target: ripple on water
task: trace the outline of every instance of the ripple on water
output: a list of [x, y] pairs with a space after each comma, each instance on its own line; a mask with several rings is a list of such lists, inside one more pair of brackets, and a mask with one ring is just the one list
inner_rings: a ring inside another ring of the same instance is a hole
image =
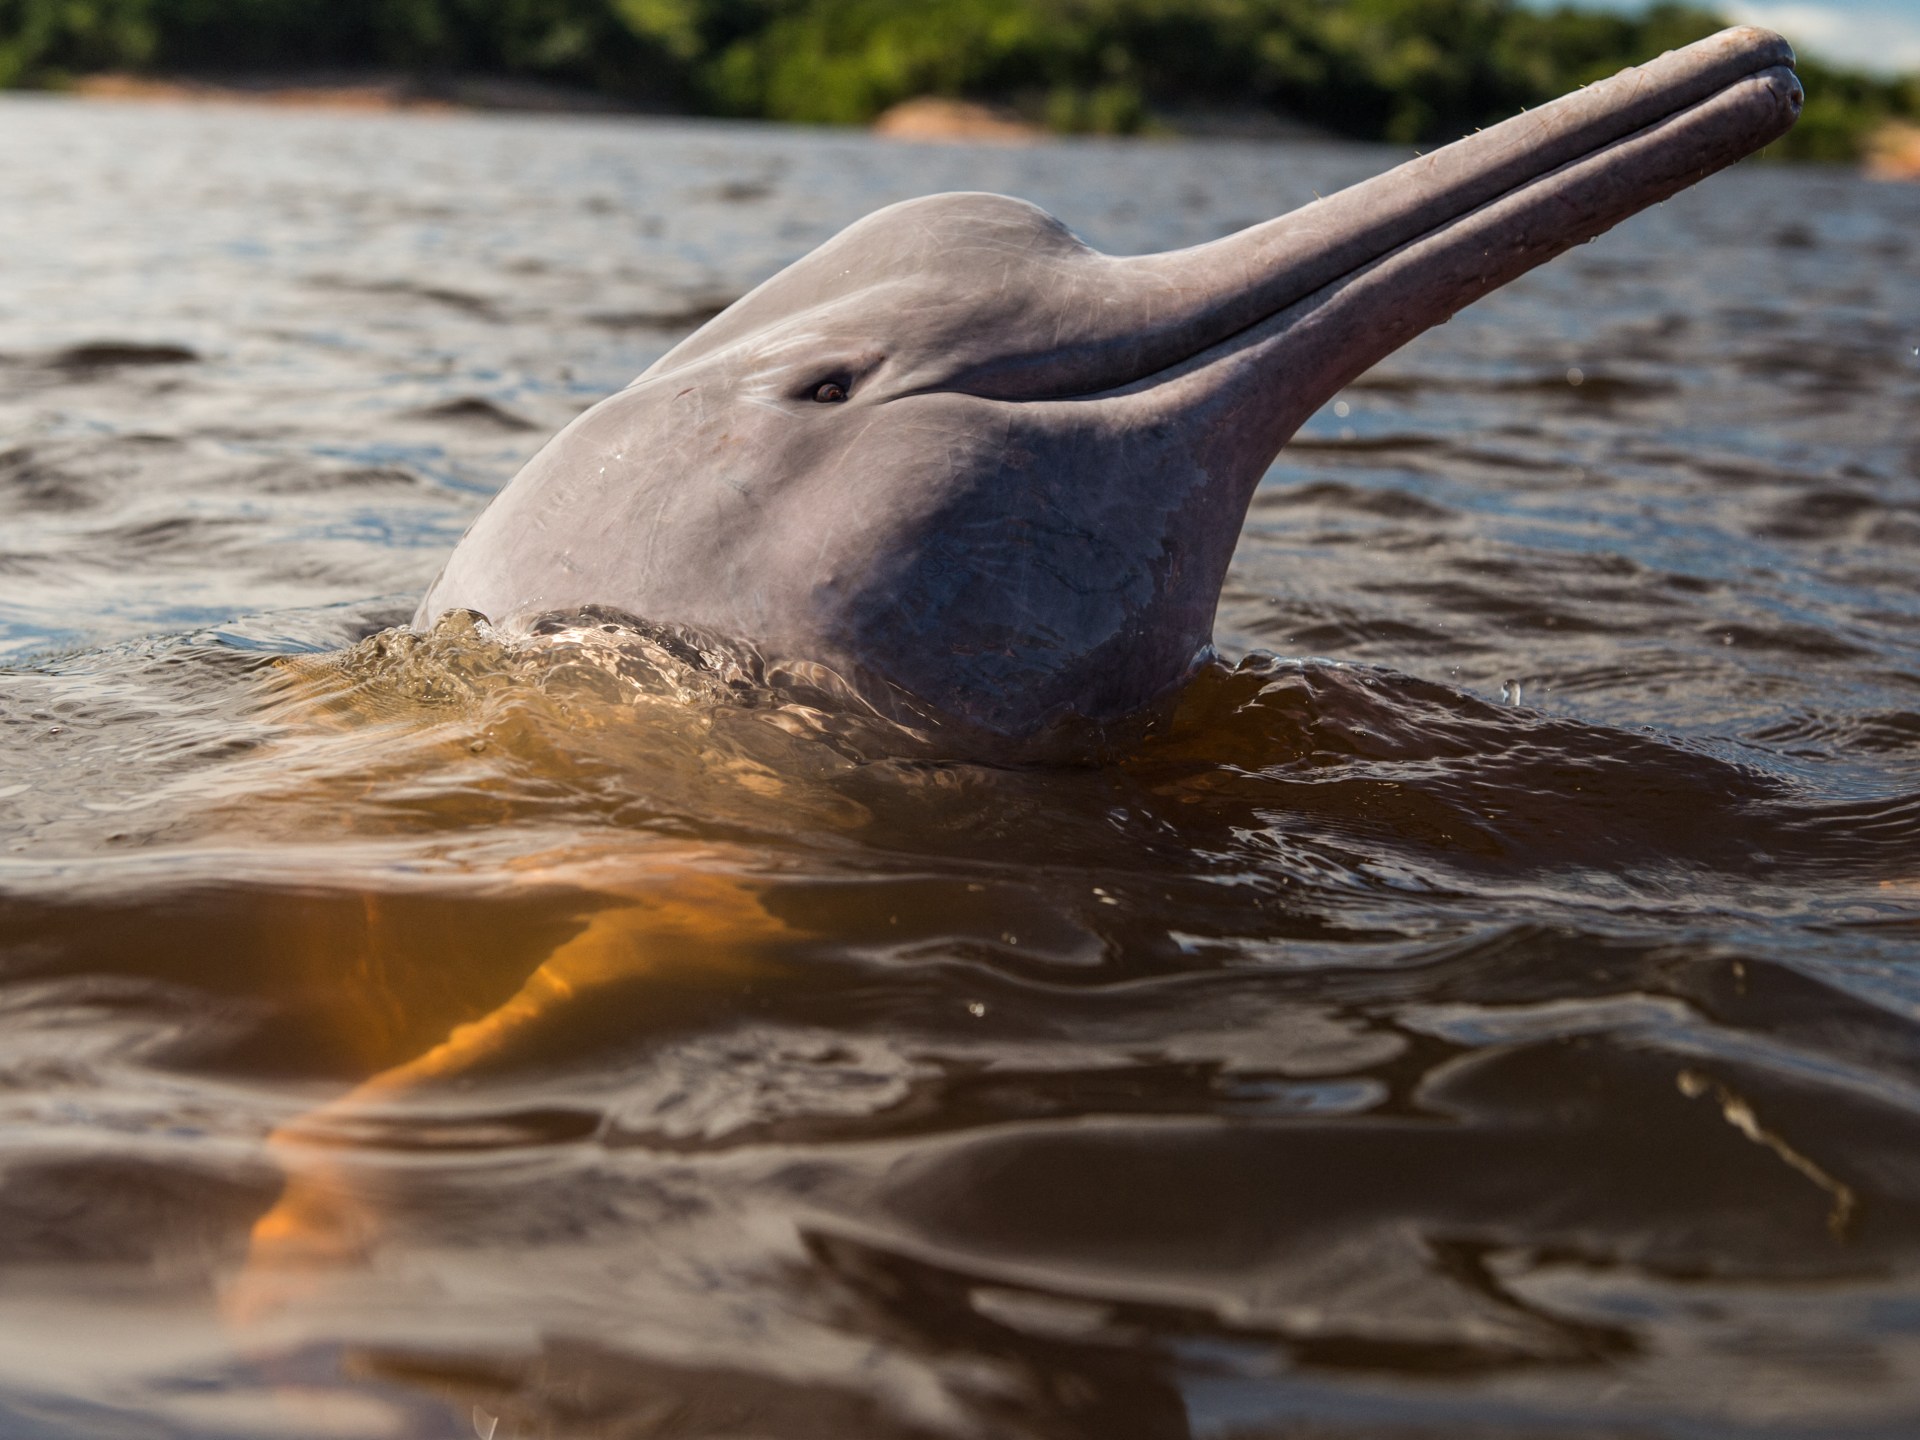
[[458, 616], [426, 636], [395, 628], [477, 505], [550, 433], [782, 262], [874, 205], [935, 188], [1029, 194], [1115, 250], [1190, 244], [1378, 169], [1385, 152], [1240, 144], [929, 149], [755, 127], [102, 109], [46, 98], [0, 102], [35, 142], [0, 179], [10, 303], [0, 309], [0, 651], [0, 1429], [9, 1434], [1036, 1436], [1903, 1435], [1915, 1426], [1920, 852], [1914, 369], [1894, 321], [1920, 304], [1913, 269], [1888, 262], [1920, 217], [1920, 192], [1827, 173], [1745, 166], [1495, 296], [1351, 387], [1274, 466], [1249, 518], [1219, 619], [1223, 655], [1142, 734], [1085, 738], [1069, 764], [946, 754], [907, 713], [864, 711], [827, 675], [597, 614], [512, 645]]

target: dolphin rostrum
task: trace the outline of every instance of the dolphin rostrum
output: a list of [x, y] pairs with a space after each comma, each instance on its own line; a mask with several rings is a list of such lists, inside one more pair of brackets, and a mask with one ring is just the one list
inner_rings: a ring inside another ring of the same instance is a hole
[[870, 214], [749, 293], [550, 441], [475, 521], [423, 599], [416, 625], [465, 607], [512, 635], [560, 612], [607, 608], [674, 630], [747, 643], [769, 662], [823, 666], [858, 691], [981, 738], [1026, 743], [1062, 724], [1113, 722], [1171, 693], [1209, 653], [1217, 600], [1254, 487], [1285, 442], [1334, 393], [1384, 356], [1481, 296], [1771, 141], [1792, 126], [1803, 99], [1787, 43], [1765, 30], [1738, 27], [1629, 70], [1279, 218], [1189, 250], [1125, 258], [1096, 253], [1040, 208], [995, 194], [939, 194]]

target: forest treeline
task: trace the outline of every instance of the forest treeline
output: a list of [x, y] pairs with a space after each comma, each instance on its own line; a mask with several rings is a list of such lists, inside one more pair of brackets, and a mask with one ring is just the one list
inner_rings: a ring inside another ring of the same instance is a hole
[[[423, 76], [506, 75], [584, 86], [652, 109], [809, 122], [863, 123], [899, 100], [930, 94], [996, 102], [1060, 131], [1135, 132], [1186, 109], [1259, 109], [1359, 138], [1418, 144], [1446, 140], [1723, 27], [1711, 11], [1666, 3], [1635, 15], [1567, 8], [1546, 12], [1505, 0], [0, 0], [0, 85], [57, 87], [82, 74], [106, 70], [193, 74], [375, 67]], [[1851, 159], [1884, 120], [1920, 117], [1920, 78], [1880, 79], [1807, 61], [1801, 68], [1810, 99], [1801, 123], [1782, 148], [1794, 156]]]

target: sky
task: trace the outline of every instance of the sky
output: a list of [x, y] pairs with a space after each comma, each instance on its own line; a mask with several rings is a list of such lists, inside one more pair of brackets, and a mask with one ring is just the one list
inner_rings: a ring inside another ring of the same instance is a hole
[[[1802, 53], [1843, 65], [1886, 73], [1920, 71], [1920, 0], [1718, 0], [1705, 0], [1705, 6], [1739, 21], [1762, 25], [1783, 33]], [[1600, 8], [1634, 11], [1644, 8], [1644, 0], [1574, 0]]]

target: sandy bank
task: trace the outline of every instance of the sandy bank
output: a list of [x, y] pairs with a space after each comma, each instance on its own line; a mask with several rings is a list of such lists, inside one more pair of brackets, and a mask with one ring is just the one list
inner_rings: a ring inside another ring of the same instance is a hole
[[898, 104], [878, 116], [870, 126], [874, 134], [900, 140], [1007, 143], [1027, 143], [1047, 133], [1010, 111], [971, 101], [924, 95]]
[[1920, 126], [1895, 122], [1885, 125], [1875, 136], [1870, 145], [1866, 168], [1869, 174], [1882, 179], [1920, 179]]
[[91, 99], [192, 104], [234, 104], [293, 108], [393, 112], [505, 111], [590, 114], [633, 113], [633, 107], [592, 92], [514, 78], [476, 77], [427, 80], [398, 74], [320, 72], [298, 75], [212, 77], [148, 76], [114, 72], [79, 77], [69, 91]]

